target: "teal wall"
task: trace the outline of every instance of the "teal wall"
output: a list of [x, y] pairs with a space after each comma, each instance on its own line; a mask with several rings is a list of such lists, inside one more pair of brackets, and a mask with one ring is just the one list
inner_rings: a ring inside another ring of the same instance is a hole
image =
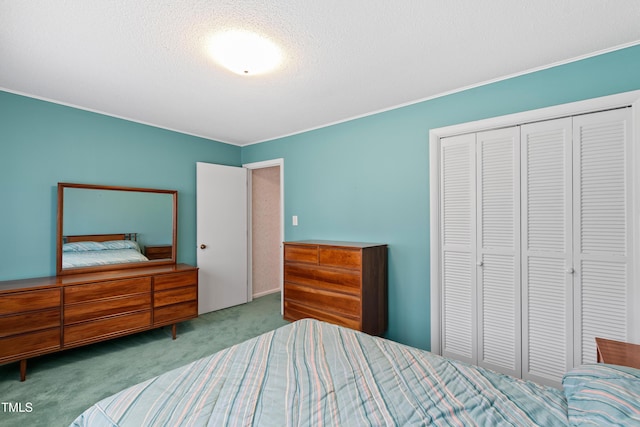
[[148, 245], [171, 245], [173, 238], [173, 195], [168, 193], [156, 193], [125, 191], [102, 190], [69, 187], [64, 189], [64, 211], [63, 236], [95, 234], [103, 234], [136, 233], [136, 240], [143, 250]]
[[[309, 238], [382, 242], [389, 244], [389, 338], [422, 348], [430, 348], [429, 189], [428, 133], [434, 128], [632, 90], [640, 89], [640, 45], [613, 52], [332, 126], [242, 148], [11, 94], [0, 91], [0, 280], [55, 274], [56, 182], [73, 182], [174, 189], [179, 191], [179, 261], [195, 264], [195, 161], [233, 165], [284, 157], [286, 240]], [[291, 215], [299, 215], [299, 227], [291, 226]]]
[[57, 182], [70, 182], [179, 190], [178, 228], [178, 262], [196, 264], [196, 202], [196, 161], [240, 166], [241, 149], [238, 147], [178, 133], [0, 91], [0, 280], [6, 280], [51, 275], [55, 274], [55, 255]]
[[[327, 239], [383, 242], [389, 244], [389, 338], [421, 348], [430, 348], [430, 329], [429, 166], [428, 137], [430, 129], [632, 90], [640, 89], [640, 45], [468, 90], [359, 119], [243, 148], [242, 161], [246, 163], [284, 157], [286, 240]], [[299, 226], [291, 226], [291, 215], [299, 215]]]

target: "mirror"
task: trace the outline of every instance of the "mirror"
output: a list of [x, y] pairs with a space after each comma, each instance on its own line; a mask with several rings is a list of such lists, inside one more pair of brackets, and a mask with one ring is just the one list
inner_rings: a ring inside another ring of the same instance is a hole
[[57, 250], [56, 269], [58, 275], [168, 264], [176, 263], [177, 223], [177, 191], [139, 188], [65, 183], [58, 183]]

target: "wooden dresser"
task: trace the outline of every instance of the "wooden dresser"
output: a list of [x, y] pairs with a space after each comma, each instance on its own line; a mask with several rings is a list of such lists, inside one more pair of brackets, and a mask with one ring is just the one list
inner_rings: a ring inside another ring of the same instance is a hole
[[172, 337], [176, 338], [176, 323], [198, 317], [198, 269], [189, 265], [177, 264], [48, 277], [0, 282], [0, 364], [20, 360], [20, 377], [23, 382], [26, 377], [26, 360], [32, 357], [105, 340], [166, 325], [172, 325]]
[[387, 327], [387, 246], [383, 244], [310, 240], [308, 241], [284, 242], [284, 319], [293, 321], [308, 317], [344, 326], [374, 335], [382, 335]]

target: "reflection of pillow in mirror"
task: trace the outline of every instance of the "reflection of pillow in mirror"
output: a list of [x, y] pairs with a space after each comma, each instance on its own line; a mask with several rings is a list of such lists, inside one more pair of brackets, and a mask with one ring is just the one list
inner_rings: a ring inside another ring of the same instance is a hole
[[82, 242], [67, 243], [63, 245], [63, 252], [73, 252], [90, 251], [94, 251], [103, 250], [107, 249], [103, 243], [90, 241], [84, 241]]
[[134, 249], [140, 251], [138, 243], [136, 241], [126, 240], [115, 240], [111, 241], [102, 242], [106, 249]]

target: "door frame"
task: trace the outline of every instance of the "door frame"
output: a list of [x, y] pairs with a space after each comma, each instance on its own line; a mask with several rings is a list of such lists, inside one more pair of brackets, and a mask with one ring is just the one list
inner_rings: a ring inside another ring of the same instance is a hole
[[[279, 257], [280, 262], [279, 269], [279, 286], [280, 292], [282, 292], [283, 280], [283, 257], [282, 242], [284, 242], [284, 229], [285, 225], [284, 218], [284, 197], [285, 193], [284, 188], [284, 157], [274, 159], [244, 164], [241, 166], [251, 171], [257, 169], [279, 166], [280, 170], [280, 234]], [[248, 263], [247, 267], [248, 273], [248, 289], [250, 301], [253, 299], [252, 255], [253, 242], [252, 241], [252, 211], [253, 207], [251, 202], [252, 196], [252, 173], [248, 173], [247, 185], [248, 211]], [[283, 312], [283, 300], [281, 296], [281, 315]]]
[[[532, 122], [547, 120], [616, 108], [632, 107], [632, 161], [634, 165], [640, 165], [640, 125], [640, 90], [627, 92], [558, 105], [439, 128], [431, 129], [429, 135], [430, 236], [430, 288], [431, 352], [442, 354], [441, 318], [442, 308], [441, 258], [440, 254], [441, 242], [440, 230], [441, 224], [440, 211], [441, 207], [440, 200], [441, 192], [440, 172], [441, 138], [463, 134], [519, 125]], [[640, 277], [640, 215], [640, 197], [634, 197], [632, 218], [633, 236], [633, 278]], [[633, 167], [631, 183], [635, 195], [640, 189], [640, 171]], [[631, 297], [635, 306], [640, 306], [640, 288]], [[634, 341], [640, 342], [640, 330], [630, 332]], [[640, 323], [640, 314], [632, 314], [631, 324]]]

